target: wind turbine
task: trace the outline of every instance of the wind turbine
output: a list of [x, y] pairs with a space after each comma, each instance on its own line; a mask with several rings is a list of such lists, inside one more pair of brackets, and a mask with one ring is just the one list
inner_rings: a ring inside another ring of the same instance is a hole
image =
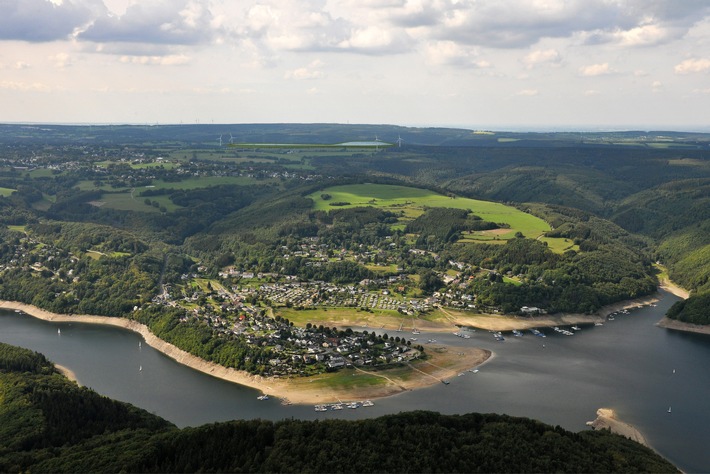
[[222, 147], [222, 134], [220, 134], [219, 139], [219, 146]]
[[233, 136], [231, 132], [230, 135], [230, 142], [229, 140], [230, 145], [233, 144]]
[[400, 149], [403, 141], [405, 141], [401, 138], [402, 137], [398, 135], [397, 144], [398, 142], [398, 146]]

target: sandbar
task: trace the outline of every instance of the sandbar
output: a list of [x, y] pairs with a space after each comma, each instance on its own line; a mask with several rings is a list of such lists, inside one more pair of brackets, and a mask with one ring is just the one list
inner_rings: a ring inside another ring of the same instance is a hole
[[635, 428], [633, 426], [618, 419], [614, 410], [607, 408], [600, 408], [597, 412], [597, 417], [595, 420], [587, 422], [587, 425], [596, 430], [601, 429], [608, 429], [613, 433], [621, 435], [646, 446], [650, 447], [644, 436]]
[[[0, 300], [0, 308], [16, 310], [45, 321], [100, 324], [123, 328], [139, 333], [147, 344], [178, 362], [191, 368], [224, 380], [253, 388], [289, 403], [303, 404], [336, 402], [340, 400], [352, 400], [374, 399], [394, 395], [401, 392], [434, 385], [465, 371], [480, 366], [492, 356], [491, 351], [475, 348], [458, 348], [454, 350], [445, 346], [429, 345], [426, 350], [430, 357], [426, 360], [415, 361], [408, 367], [374, 371], [354, 369], [345, 369], [332, 374], [324, 374], [314, 377], [277, 378], [255, 375], [207, 361], [191, 354], [155, 336], [146, 325], [125, 318], [90, 315], [65, 315], [50, 312], [29, 304]], [[349, 377], [347, 385], [336, 383], [339, 377]]]

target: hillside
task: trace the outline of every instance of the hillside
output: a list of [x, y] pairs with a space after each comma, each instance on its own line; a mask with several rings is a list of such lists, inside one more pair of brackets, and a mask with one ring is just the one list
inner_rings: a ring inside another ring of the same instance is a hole
[[235, 421], [179, 430], [155, 416], [124, 403], [117, 402], [75, 385], [58, 374], [43, 355], [0, 343], [0, 472], [193, 472], [197, 471], [260, 472], [401, 472], [405, 470], [425, 472], [678, 472], [675, 468], [651, 450], [626, 438], [603, 431], [571, 432], [528, 419], [496, 415], [471, 414], [458, 416], [447, 416], [429, 412], [415, 412], [357, 421]]

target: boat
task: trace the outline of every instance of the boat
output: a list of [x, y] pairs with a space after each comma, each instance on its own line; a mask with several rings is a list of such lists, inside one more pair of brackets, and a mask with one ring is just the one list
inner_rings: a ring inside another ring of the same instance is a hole
[[142, 342], [139, 341], [138, 347], [140, 348], [138, 349], [142, 348]]
[[331, 407], [332, 410], [342, 410], [343, 408], [343, 404], [341, 403], [335, 403], [337, 404], [333, 404]]
[[612, 313], [610, 316], [609, 314], [607, 319], [610, 321], [614, 321], [615, 319], [614, 315]]
[[446, 385], [448, 385], [450, 382], [446, 380], [441, 380], [442, 383]]
[[512, 330], [512, 334], [517, 337], [522, 337], [523, 335], [523, 333], [521, 331], [517, 330]]
[[60, 335], [61, 333], [61, 331], [58, 327], [57, 332], [57, 334]]
[[417, 338], [413, 337], [414, 338], [410, 338], [411, 341], [417, 341]]
[[266, 394], [264, 394], [257, 397], [257, 399], [261, 401], [268, 400], [269, 398], [270, 397]]
[[14, 313], [20, 313], [22, 312], [18, 309], [13, 310], [16, 312]]
[[503, 335], [499, 332], [495, 332], [493, 335], [496, 340], [500, 342], [504, 341], [505, 339]]
[[347, 408], [352, 409], [356, 409], [360, 407], [360, 404], [357, 402], [352, 402], [348, 404], [347, 403]]
[[142, 371], [142, 366], [143, 365], [139, 366], [139, 372]]
[[671, 408], [670, 405], [667, 411], [669, 413], [671, 413]]
[[546, 337], [546, 335], [540, 331], [536, 329], [530, 329], [530, 330], [535, 336], [542, 337]]
[[374, 406], [374, 403], [370, 400], [366, 400], [362, 402], [362, 406], [365, 407], [369, 407]]
[[571, 328], [572, 330], [577, 331], [578, 331], [582, 329], [580, 327], [575, 325], [576, 326], [572, 326]]
[[479, 369], [469, 369], [469, 373], [470, 372], [475, 374], [479, 372]]
[[465, 375], [465, 373], [463, 372], [459, 373], [456, 375], [459, 377]]
[[421, 332], [417, 330], [413, 330], [412, 333], [414, 335], [419, 335], [420, 333]]
[[315, 411], [318, 412], [323, 412], [327, 411], [327, 407], [324, 405], [316, 405], [315, 407]]
[[603, 323], [601, 322], [595, 322], [594, 325], [597, 326], [603, 326]]

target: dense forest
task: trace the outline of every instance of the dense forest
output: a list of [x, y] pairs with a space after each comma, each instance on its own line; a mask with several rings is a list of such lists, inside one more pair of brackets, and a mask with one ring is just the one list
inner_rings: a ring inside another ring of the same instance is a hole
[[162, 419], [124, 403], [114, 401], [66, 380], [43, 355], [0, 343], [0, 472], [403, 472], [678, 472], [675, 468], [651, 450], [626, 438], [601, 430], [576, 433], [528, 419], [489, 414], [443, 415], [431, 412], [414, 412], [356, 421], [331, 420], [323, 421], [286, 420], [278, 422], [252, 420], [213, 424], [180, 430]]

